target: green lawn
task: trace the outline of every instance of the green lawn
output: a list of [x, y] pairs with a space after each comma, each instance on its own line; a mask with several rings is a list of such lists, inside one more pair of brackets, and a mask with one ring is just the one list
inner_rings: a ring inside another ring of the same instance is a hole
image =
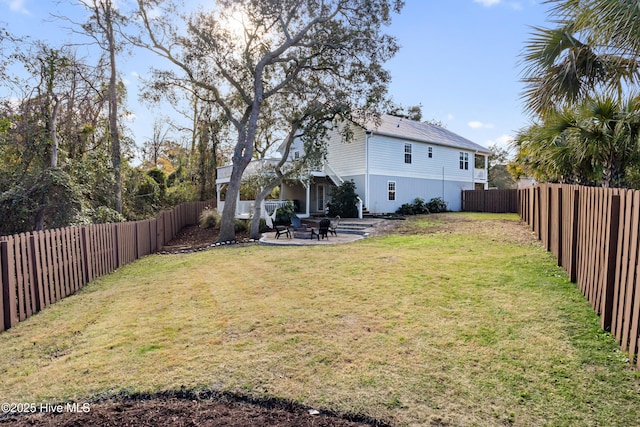
[[360, 413], [398, 425], [514, 426], [633, 426], [640, 420], [640, 378], [621, 354], [613, 338], [599, 329], [599, 321], [584, 298], [514, 215], [448, 214], [418, 217], [401, 223], [395, 233], [346, 245], [303, 247], [231, 247], [192, 254], [147, 257], [87, 286], [80, 292], [0, 335], [0, 395], [3, 402], [31, 402], [75, 400], [124, 391], [145, 392], [186, 388], [202, 388], [289, 399], [311, 406], [346, 413]]

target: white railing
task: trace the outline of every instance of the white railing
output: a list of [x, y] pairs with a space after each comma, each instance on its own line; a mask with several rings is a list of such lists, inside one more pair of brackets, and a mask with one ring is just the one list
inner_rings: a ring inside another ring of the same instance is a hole
[[335, 185], [339, 185], [343, 183], [344, 181], [331, 167], [328, 163], [324, 163], [324, 171], [329, 178], [333, 181]]
[[474, 169], [474, 179], [480, 181], [486, 181], [487, 179], [487, 171], [484, 169]]
[[263, 209], [262, 209], [266, 214], [271, 215], [274, 211], [277, 208], [281, 208], [285, 206], [290, 202], [286, 200], [268, 200], [263, 202]]
[[227, 165], [229, 166], [225, 166], [218, 168], [217, 173], [217, 180], [221, 181], [230, 179], [233, 167], [232, 165]]

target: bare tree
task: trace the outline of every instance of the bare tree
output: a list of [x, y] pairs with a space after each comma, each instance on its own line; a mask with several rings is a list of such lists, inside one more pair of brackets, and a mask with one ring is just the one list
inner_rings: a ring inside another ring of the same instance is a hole
[[234, 128], [237, 138], [232, 158], [233, 166], [221, 222], [220, 240], [235, 239], [234, 218], [243, 173], [252, 158], [263, 105], [271, 96], [292, 91], [294, 82], [305, 81], [318, 87], [331, 86], [363, 101], [363, 106], [382, 102], [390, 76], [381, 65], [398, 50], [395, 40], [382, 32], [382, 26], [390, 23], [392, 11], [399, 12], [403, 5], [402, 0], [284, 0], [276, 2], [267, 0], [221, 0], [216, 2], [217, 10], [206, 12], [201, 10], [186, 19], [187, 35], [181, 35], [176, 24], [152, 16], [176, 16], [178, 8], [168, 2], [156, 0], [138, 0], [140, 18], [145, 36], [135, 41], [169, 60], [179, 71], [166, 71], [177, 80], [187, 80], [206, 90]]
[[109, 77], [108, 92], [109, 128], [114, 179], [115, 210], [121, 214], [122, 210], [122, 157], [120, 135], [118, 123], [118, 81], [116, 55], [120, 48], [120, 44], [117, 39], [117, 30], [126, 20], [118, 11], [116, 6], [112, 0], [80, 0], [80, 2], [91, 14], [88, 21], [81, 26], [86, 34], [93, 38], [101, 48], [107, 53], [110, 70]]

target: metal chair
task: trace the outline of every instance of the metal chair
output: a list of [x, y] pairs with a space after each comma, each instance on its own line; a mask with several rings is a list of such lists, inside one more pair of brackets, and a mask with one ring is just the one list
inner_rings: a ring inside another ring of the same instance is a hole
[[278, 208], [276, 207], [271, 215], [268, 215], [265, 219], [266, 225], [271, 229], [275, 231], [275, 238], [278, 239], [282, 234], [286, 235], [290, 240], [291, 234], [289, 229], [287, 226], [279, 225], [275, 224], [277, 212]]
[[327, 238], [328, 240], [328, 234], [331, 222], [328, 218], [325, 218], [320, 221], [319, 225], [318, 236], [318, 240], [320, 240], [320, 238]]
[[339, 215], [335, 217], [335, 219], [330, 222], [330, 225], [328, 231], [329, 233], [335, 235], [333, 236], [337, 236], [337, 229], [339, 225], [341, 218]]

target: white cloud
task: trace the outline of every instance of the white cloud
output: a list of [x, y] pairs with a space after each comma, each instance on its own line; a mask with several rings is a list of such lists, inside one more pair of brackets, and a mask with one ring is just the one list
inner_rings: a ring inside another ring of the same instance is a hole
[[473, 3], [478, 3], [484, 6], [485, 7], [491, 7], [500, 3], [501, 3], [501, 0], [472, 0], [475, 2]]
[[510, 5], [512, 9], [516, 11], [520, 11], [524, 9], [523, 5], [519, 2], [514, 2]]
[[491, 129], [495, 126], [493, 124], [489, 123], [483, 123], [479, 121], [472, 121], [468, 123], [468, 126], [474, 129]]
[[450, 120], [454, 120], [455, 118], [456, 117], [452, 114], [450, 112], [447, 116], [447, 119]]
[[511, 145], [515, 138], [511, 135], [504, 134], [496, 139], [491, 140], [487, 140], [484, 145], [488, 147], [494, 145], [500, 148], [506, 149], [509, 153], [510, 156], [514, 154]]
[[140, 74], [138, 72], [134, 71], [133, 71], [129, 74], [135, 79], [140, 79]]
[[11, 11], [18, 12], [23, 14], [30, 15], [30, 12], [26, 7], [27, 0], [3, 0], [3, 3], [7, 4], [9, 7]]

